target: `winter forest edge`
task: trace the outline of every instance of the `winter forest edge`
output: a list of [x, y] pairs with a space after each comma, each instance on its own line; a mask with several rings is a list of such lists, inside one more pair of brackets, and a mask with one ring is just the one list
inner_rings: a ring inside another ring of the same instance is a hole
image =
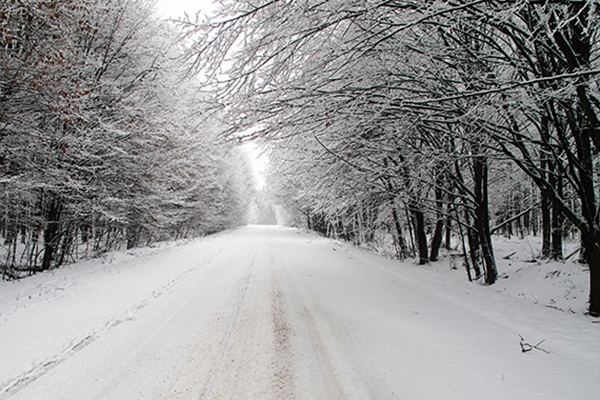
[[[468, 278], [493, 285], [499, 277], [492, 235], [541, 236], [540, 260], [577, 259], [590, 270], [589, 314], [600, 316], [600, 248], [598, 152], [600, 148], [599, 11], [596, 2], [480, 1], [224, 1], [213, 17], [164, 21], [157, 18], [151, 1], [102, 0], [44, 1], [4, 1], [0, 7], [0, 148], [1, 266], [4, 279], [17, 278], [118, 248], [213, 233], [248, 223], [250, 208], [268, 222], [278, 220], [361, 245], [390, 246], [398, 259], [415, 258], [419, 264], [433, 263], [449, 252], [463, 255]], [[269, 150], [268, 192], [256, 191], [248, 159], [236, 144], [254, 140]], [[577, 251], [564, 254], [564, 241], [578, 242]]]
[[0, 10], [2, 51], [1, 103], [2, 107], [0, 154], [2, 197], [3, 274], [5, 278], [54, 268], [78, 258], [93, 257], [121, 246], [129, 248], [158, 241], [207, 234], [243, 224], [253, 183], [247, 159], [237, 148], [218, 137], [218, 122], [206, 114], [206, 100], [208, 96], [187, 73], [175, 28], [155, 17], [151, 1], [19, 1], [3, 2]]

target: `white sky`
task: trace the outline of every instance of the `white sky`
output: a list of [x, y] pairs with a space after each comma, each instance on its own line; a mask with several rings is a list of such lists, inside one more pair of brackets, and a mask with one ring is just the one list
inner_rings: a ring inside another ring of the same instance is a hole
[[266, 155], [261, 153], [260, 148], [254, 143], [249, 143], [242, 145], [243, 150], [247, 153], [250, 159], [252, 172], [256, 180], [257, 189], [261, 189], [265, 188], [266, 182], [266, 170], [268, 167], [268, 159]]
[[182, 17], [185, 11], [192, 19], [198, 10], [202, 10], [202, 14], [210, 14], [216, 7], [212, 0], [157, 0], [156, 2], [158, 14], [166, 18], [175, 18]]

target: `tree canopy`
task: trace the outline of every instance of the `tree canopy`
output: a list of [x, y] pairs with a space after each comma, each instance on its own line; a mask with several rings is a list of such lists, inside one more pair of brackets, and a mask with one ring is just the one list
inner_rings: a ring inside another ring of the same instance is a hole
[[600, 315], [600, 238], [597, 155], [600, 150], [600, 123], [598, 9], [596, 1], [566, 2], [449, 0], [437, 1], [381, 0], [333, 1], [301, 0], [297, 1], [226, 1], [218, 14], [204, 23], [185, 25], [185, 37], [193, 43], [187, 53], [196, 70], [209, 79], [218, 94], [214, 103], [224, 111], [231, 132], [253, 132], [247, 139], [260, 139], [273, 146], [274, 183], [289, 210], [313, 229], [355, 240], [369, 240], [378, 229], [386, 228], [395, 237], [399, 257], [406, 257], [415, 251], [421, 264], [437, 259], [441, 243], [463, 250], [470, 280], [482, 276], [485, 282], [493, 285], [498, 274], [490, 235], [518, 224], [522, 232], [541, 232], [545, 241], [540, 256], [562, 259], [562, 237], [576, 231], [581, 242], [581, 258], [590, 268], [590, 314]]

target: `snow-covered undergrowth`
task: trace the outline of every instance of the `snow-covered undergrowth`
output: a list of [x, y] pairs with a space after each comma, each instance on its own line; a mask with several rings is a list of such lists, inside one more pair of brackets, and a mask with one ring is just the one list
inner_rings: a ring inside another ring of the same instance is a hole
[[[577, 242], [566, 242], [563, 250], [565, 257], [570, 257], [565, 261], [553, 261], [540, 259], [541, 238], [532, 236], [521, 238], [514, 235], [511, 239], [495, 234], [493, 243], [499, 277], [495, 284], [489, 287], [490, 290], [564, 312], [584, 315], [587, 311], [589, 287], [589, 271], [588, 266], [577, 261], [578, 255], [573, 253], [580, 247]], [[437, 272], [442, 280], [463, 281], [468, 280], [462, 259], [457, 252], [452, 256], [442, 249], [440, 259], [425, 266], [416, 265], [416, 261], [406, 260], [418, 269]], [[370, 251], [374, 251], [388, 258], [394, 258], [396, 253], [390, 235], [376, 235], [374, 244], [360, 247]]]
[[[509, 239], [496, 236], [494, 243], [500, 279], [491, 289], [513, 296], [522, 298], [544, 306], [566, 312], [581, 314], [586, 313], [589, 288], [589, 270], [587, 265], [577, 262], [577, 255], [571, 257], [566, 261], [557, 261], [539, 260], [539, 251], [541, 244], [539, 237], [530, 237], [522, 239], [516, 238]], [[565, 255], [569, 255], [578, 248], [578, 244], [570, 242], [565, 247]]]

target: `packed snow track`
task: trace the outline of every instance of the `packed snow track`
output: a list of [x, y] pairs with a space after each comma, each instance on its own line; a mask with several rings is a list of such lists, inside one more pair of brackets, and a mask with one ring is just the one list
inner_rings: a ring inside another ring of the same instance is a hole
[[[489, 289], [471, 285], [472, 295], [425, 284], [415, 275], [402, 275], [402, 264], [315, 235], [287, 228], [250, 226], [243, 229], [160, 249], [127, 253], [121, 258], [63, 269], [46, 276], [35, 276], [20, 292], [7, 284], [12, 297], [3, 298], [0, 332], [0, 398], [5, 399], [439, 399], [591, 399], [600, 392], [597, 350], [589, 351], [588, 343], [570, 343], [563, 322], [593, 342], [599, 338], [597, 324], [576, 320], [545, 322], [554, 310], [534, 310], [501, 297], [489, 302]], [[541, 335], [551, 352], [520, 353], [518, 334], [537, 340]]]

